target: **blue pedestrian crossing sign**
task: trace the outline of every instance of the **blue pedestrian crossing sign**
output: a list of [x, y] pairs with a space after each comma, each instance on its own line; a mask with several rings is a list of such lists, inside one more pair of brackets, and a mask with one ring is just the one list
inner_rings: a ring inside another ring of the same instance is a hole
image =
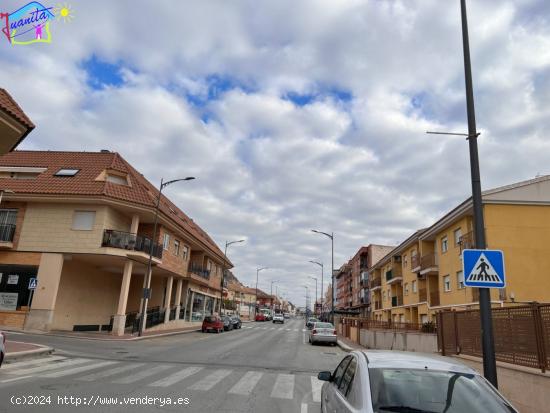
[[464, 285], [468, 287], [491, 288], [505, 288], [506, 284], [505, 279], [504, 256], [502, 251], [498, 250], [475, 250], [467, 249], [463, 251], [463, 263]]
[[29, 280], [28, 289], [31, 290], [35, 290], [37, 285], [37, 278], [30, 278]]

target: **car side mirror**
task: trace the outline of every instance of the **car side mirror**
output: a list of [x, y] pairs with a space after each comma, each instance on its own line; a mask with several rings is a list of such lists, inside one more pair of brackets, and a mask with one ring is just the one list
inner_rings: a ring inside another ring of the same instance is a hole
[[319, 373], [318, 374], [318, 379], [322, 381], [328, 381], [330, 382], [332, 378], [332, 373], [329, 371], [323, 371]]

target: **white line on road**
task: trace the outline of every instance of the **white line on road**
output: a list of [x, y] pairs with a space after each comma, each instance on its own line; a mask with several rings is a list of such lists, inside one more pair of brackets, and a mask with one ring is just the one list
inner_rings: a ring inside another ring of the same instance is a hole
[[12, 369], [30, 365], [39, 364], [52, 361], [65, 359], [67, 357], [59, 356], [50, 356], [52, 357], [34, 359], [7, 364], [3, 364], [2, 371], [6, 371]]
[[195, 374], [203, 369], [202, 367], [188, 367], [171, 375], [150, 384], [150, 386], [157, 387], [167, 387], [174, 384], [179, 382], [192, 375]]
[[211, 374], [205, 377], [188, 388], [191, 390], [201, 390], [205, 391], [209, 390], [222, 380], [222, 379], [231, 374], [232, 370], [225, 370], [221, 369], [215, 371]]
[[87, 381], [93, 381], [102, 378], [108, 377], [126, 371], [140, 367], [144, 365], [144, 363], [134, 363], [128, 365], [122, 366], [107, 370], [95, 373], [85, 376], [78, 378], [78, 380]]
[[248, 371], [229, 391], [229, 393], [236, 394], [244, 395], [248, 395], [251, 393], [258, 382], [263, 375], [264, 374], [260, 372]]
[[56, 378], [74, 374], [89, 370], [90, 370], [118, 363], [119, 362], [113, 361], [104, 361], [106, 362], [96, 363], [92, 364], [92, 365], [77, 367], [70, 369], [58, 371], [51, 373], [46, 374], [41, 377], [48, 378]]
[[270, 397], [276, 398], [293, 399], [294, 387], [295, 376], [290, 374], [278, 374], [276, 382]]
[[170, 368], [170, 366], [163, 365], [159, 365], [154, 367], [145, 369], [138, 373], [128, 376], [112, 381], [112, 383], [121, 384], [127, 384], [132, 383], [147, 377], [161, 372]]
[[32, 374], [44, 371], [64, 368], [68, 366], [73, 365], [81, 364], [91, 361], [88, 359], [83, 359], [78, 358], [74, 359], [67, 359], [57, 362], [44, 364], [37, 367], [30, 368], [16, 371], [9, 371], [6, 373], [11, 374], [21, 375]]
[[307, 413], [308, 409], [308, 407], [307, 403], [302, 403], [301, 406], [301, 413]]
[[315, 376], [311, 376], [312, 396], [314, 402], [321, 402], [321, 390], [322, 386], [324, 383], [316, 377]]
[[17, 377], [5, 380], [0, 381], [0, 383], [6, 383], [15, 381], [20, 380], [27, 378], [33, 377], [32, 375], [28, 375], [28, 376]]

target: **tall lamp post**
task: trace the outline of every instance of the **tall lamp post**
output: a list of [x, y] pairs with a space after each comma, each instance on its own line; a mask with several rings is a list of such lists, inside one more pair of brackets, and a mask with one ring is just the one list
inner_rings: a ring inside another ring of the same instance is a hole
[[258, 302], [258, 276], [260, 271], [268, 269], [268, 267], [259, 267], [261, 268], [257, 268], [256, 286], [256, 295], [255, 310], [254, 315], [256, 315], [257, 307], [259, 305]]
[[321, 310], [321, 314], [323, 310], [324, 288], [323, 280], [324, 276], [324, 268], [323, 263], [311, 260], [309, 262], [317, 265], [321, 267], [321, 292], [320, 296]]
[[308, 286], [307, 285], [303, 285], [303, 288], [304, 286], [306, 290], [305, 305], [306, 320], [307, 320], [309, 312], [308, 304], [309, 296]]
[[311, 231], [315, 233], [324, 235], [331, 239], [331, 280], [332, 284], [331, 293], [331, 307], [330, 321], [334, 323], [334, 284], [335, 286], [334, 279], [334, 233], [328, 234], [328, 233], [312, 229]]
[[278, 282], [278, 280], [275, 280], [271, 281], [271, 291], [270, 295], [271, 305], [271, 313], [273, 316], [273, 284]]
[[177, 179], [165, 182], [161, 179], [160, 187], [158, 192], [155, 210], [154, 222], [152, 238], [149, 250], [149, 255], [147, 269], [145, 276], [146, 282], [144, 287], [140, 321], [140, 326], [138, 332], [138, 336], [142, 335], [146, 326], [146, 311], [150, 294], [151, 273], [153, 252], [156, 242], [156, 235], [158, 220], [159, 208], [162, 190], [167, 186], [177, 182], [194, 180], [196, 177], [187, 177], [185, 178]]
[[225, 246], [224, 254], [224, 258], [222, 270], [221, 284], [220, 301], [220, 316], [222, 315], [223, 303], [223, 293], [225, 278], [226, 265], [227, 257], [227, 250], [230, 245], [237, 243], [241, 243], [245, 241], [244, 239], [240, 239], [242, 240], [232, 241], [230, 242], [226, 241]]
[[311, 276], [308, 277], [315, 280], [316, 289], [314, 309], [313, 308], [314, 314], [318, 315], [317, 314], [316, 308], [317, 304], [317, 297], [318, 299], [317, 292], [317, 284], [318, 280], [317, 277]]

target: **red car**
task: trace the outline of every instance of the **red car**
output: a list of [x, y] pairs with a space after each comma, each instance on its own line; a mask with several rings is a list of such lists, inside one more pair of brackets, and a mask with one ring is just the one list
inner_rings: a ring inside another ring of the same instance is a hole
[[262, 322], [267, 320], [265, 314], [261, 313], [257, 313], [255, 317], [255, 321], [262, 321]]
[[204, 318], [202, 325], [202, 331], [203, 333], [208, 331], [209, 330], [213, 330], [217, 333], [223, 332], [224, 330], [224, 323], [222, 319], [220, 317], [216, 316], [208, 316]]

